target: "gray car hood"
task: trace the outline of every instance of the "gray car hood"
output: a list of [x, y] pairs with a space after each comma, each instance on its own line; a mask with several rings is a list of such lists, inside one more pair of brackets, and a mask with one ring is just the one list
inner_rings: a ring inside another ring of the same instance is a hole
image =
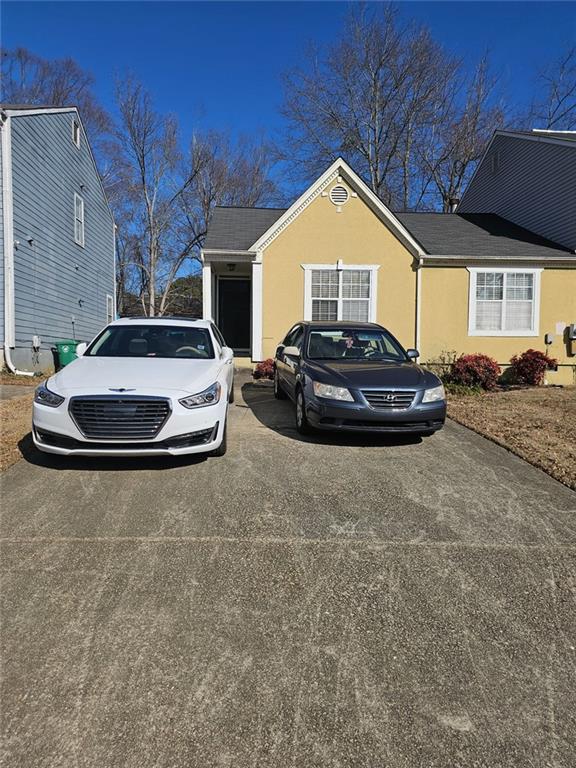
[[330, 383], [352, 389], [372, 388], [393, 389], [419, 389], [436, 386], [439, 381], [437, 377], [412, 362], [378, 361], [344, 360], [307, 361], [308, 375], [325, 383]]

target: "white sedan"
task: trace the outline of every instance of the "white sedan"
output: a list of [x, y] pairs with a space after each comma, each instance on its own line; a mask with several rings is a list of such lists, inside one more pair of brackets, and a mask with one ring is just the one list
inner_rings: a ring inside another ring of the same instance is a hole
[[35, 392], [33, 411], [33, 440], [39, 450], [60, 455], [109, 456], [142, 456], [205, 453], [222, 456], [226, 450], [226, 430], [228, 403], [233, 401], [233, 352], [226, 345], [217, 327], [209, 321], [175, 318], [124, 318], [111, 323], [88, 345], [80, 344], [77, 350], [78, 358], [46, 381]]

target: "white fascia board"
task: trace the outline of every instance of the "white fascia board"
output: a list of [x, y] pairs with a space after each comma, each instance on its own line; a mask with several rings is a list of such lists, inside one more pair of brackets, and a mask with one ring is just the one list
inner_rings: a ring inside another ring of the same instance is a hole
[[520, 265], [526, 263], [539, 265], [543, 268], [558, 265], [566, 266], [576, 268], [576, 256], [556, 257], [536, 257], [532, 256], [512, 257], [508, 257], [501, 259], [492, 257], [451, 255], [436, 255], [428, 254], [422, 257], [422, 265], [426, 266], [427, 262], [431, 265], [452, 264], [460, 266], [466, 266], [471, 263], [485, 264], [487, 269], [491, 269], [493, 264], [496, 268], [503, 263], [515, 265], [515, 269]]
[[329, 183], [340, 176], [344, 176], [347, 182], [355, 188], [380, 218], [386, 221], [392, 230], [414, 255], [424, 254], [421, 247], [406, 228], [342, 158], [338, 158], [288, 209], [251, 247], [251, 250], [260, 251], [267, 247], [283, 229], [295, 219], [312, 201], [318, 197]]
[[9, 348], [15, 346], [14, 260], [13, 206], [12, 173], [11, 130], [11, 119], [8, 115], [2, 122], [0, 129], [1, 138], [2, 170], [3, 241], [4, 275], [4, 344]]
[[41, 114], [56, 114], [70, 112], [74, 112], [78, 113], [78, 109], [75, 107], [64, 107], [58, 108], [53, 108], [11, 109], [8, 108], [1, 110], [11, 117]]

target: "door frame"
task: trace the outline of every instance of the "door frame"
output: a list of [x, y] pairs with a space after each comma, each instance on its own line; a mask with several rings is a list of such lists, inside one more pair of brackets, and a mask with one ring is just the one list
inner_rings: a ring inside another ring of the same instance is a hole
[[[252, 311], [252, 304], [253, 300], [252, 291], [252, 280], [251, 275], [222, 275], [216, 274], [215, 309], [214, 314], [216, 324], [220, 330], [220, 281], [244, 280], [250, 283], [249, 319], [250, 323], [249, 338], [251, 343], [252, 337], [252, 326], [253, 322]], [[233, 348], [234, 353], [242, 356], [251, 357], [252, 350], [251, 345], [246, 348]]]

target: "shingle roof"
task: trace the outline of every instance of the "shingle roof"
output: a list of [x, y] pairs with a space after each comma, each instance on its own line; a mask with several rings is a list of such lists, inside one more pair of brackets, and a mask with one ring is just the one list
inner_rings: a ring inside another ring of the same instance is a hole
[[[474, 214], [442, 213], [410, 213], [394, 213], [428, 254], [441, 256], [457, 256], [500, 260], [508, 258], [552, 258], [572, 254], [569, 250], [529, 231], [495, 214], [485, 213]], [[286, 209], [231, 207], [215, 207], [204, 247], [205, 250], [245, 251], [280, 218]]]
[[264, 232], [266, 232], [287, 209], [232, 207], [215, 207], [212, 216], [204, 246], [204, 250], [220, 250], [243, 251], [248, 250]]
[[395, 213], [397, 217], [419, 242], [428, 254], [435, 255], [473, 257], [496, 259], [531, 257], [536, 258], [553, 258], [570, 254], [569, 250], [529, 231], [495, 214], [485, 213], [474, 214], [442, 213]]

